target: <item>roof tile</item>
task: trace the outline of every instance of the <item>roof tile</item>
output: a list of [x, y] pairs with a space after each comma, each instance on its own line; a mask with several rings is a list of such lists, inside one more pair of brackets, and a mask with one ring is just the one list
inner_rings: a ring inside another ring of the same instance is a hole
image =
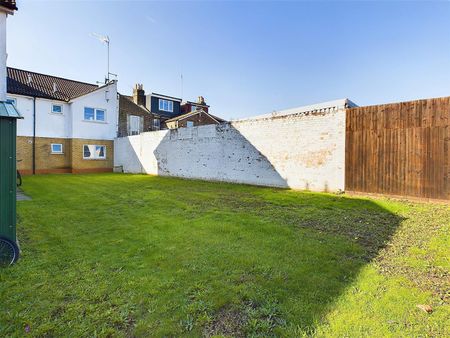
[[51, 99], [65, 101], [70, 101], [70, 99], [87, 94], [99, 88], [97, 85], [62, 78], [33, 72], [9, 67], [7, 69], [7, 92], [11, 94], [16, 94]]

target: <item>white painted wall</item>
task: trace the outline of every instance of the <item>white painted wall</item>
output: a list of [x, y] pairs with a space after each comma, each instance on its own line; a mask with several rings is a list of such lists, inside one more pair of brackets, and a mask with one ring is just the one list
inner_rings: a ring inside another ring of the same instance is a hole
[[[117, 90], [117, 85], [114, 83], [110, 85], [78, 98], [68, 103], [67, 102], [36, 98], [36, 137], [64, 138], [77, 138], [92, 139], [113, 140], [117, 134], [118, 109]], [[7, 97], [16, 99], [17, 108], [24, 118], [17, 123], [17, 136], [33, 136], [33, 98], [19, 95], [8, 94]], [[84, 121], [84, 107], [102, 108], [106, 110], [106, 123], [96, 122]], [[63, 110], [62, 114], [54, 114], [51, 110], [52, 104], [59, 104], [63, 105]]]
[[7, 16], [6, 12], [0, 11], [0, 101], [6, 101], [6, 75], [7, 77], [6, 70], [7, 55], [6, 46], [6, 26]]
[[345, 102], [341, 101], [337, 106], [317, 108], [309, 111], [294, 110], [287, 114], [276, 114], [222, 124], [144, 133], [140, 135], [115, 139], [115, 166], [123, 166], [124, 172], [141, 173], [213, 180], [319, 191], [331, 191], [344, 190], [345, 136]]
[[17, 109], [24, 118], [17, 120], [17, 136], [33, 136], [33, 98], [24, 96], [14, 95], [7, 94], [7, 98], [12, 98], [16, 99], [16, 105]]
[[[112, 140], [117, 136], [118, 118], [117, 84], [113, 83], [105, 87], [73, 100], [71, 104], [72, 124], [72, 138], [94, 139]], [[106, 122], [102, 122], [84, 121], [84, 108], [87, 107], [106, 109]]]
[[[70, 112], [70, 108], [69, 104], [58, 101], [47, 100], [43, 99], [36, 99], [36, 111], [38, 114], [36, 120], [36, 137], [50, 137], [65, 138], [70, 137], [66, 129], [66, 121], [68, 118]], [[52, 104], [63, 104], [63, 110], [62, 114], [55, 114], [51, 112]]]

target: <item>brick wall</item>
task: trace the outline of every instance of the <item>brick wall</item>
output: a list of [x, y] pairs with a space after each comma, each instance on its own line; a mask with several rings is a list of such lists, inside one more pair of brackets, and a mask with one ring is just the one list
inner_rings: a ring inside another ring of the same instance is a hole
[[[112, 171], [113, 167], [114, 149], [113, 145], [113, 141], [107, 140], [98, 140], [76, 139], [72, 139], [72, 173], [93, 172], [108, 172]], [[106, 159], [83, 159], [83, 145], [106, 145]]]
[[128, 136], [128, 116], [133, 115], [143, 117], [143, 123], [144, 121], [143, 130], [144, 132], [153, 130], [153, 115], [147, 111], [143, 108], [137, 105], [133, 102], [131, 98], [121, 95], [120, 94], [119, 101], [119, 110], [118, 133], [118, 137]]
[[116, 155], [115, 165], [122, 165], [125, 172], [131, 172], [243, 183], [320, 191], [333, 191], [344, 190], [345, 130], [345, 108], [299, 113], [282, 116], [250, 119], [221, 124], [144, 133], [138, 136], [116, 139], [115, 144]]
[[[113, 163], [113, 141], [76, 139], [50, 138], [36, 137], [36, 174], [57, 173], [86, 172], [93, 172], [112, 171]], [[33, 165], [32, 161], [33, 155], [33, 138], [19, 136], [17, 139], [17, 159], [21, 160], [17, 166], [18, 170], [25, 175], [33, 174]], [[83, 159], [83, 144], [89, 144], [106, 145], [106, 160], [87, 160]], [[63, 154], [51, 154], [51, 143], [58, 143], [63, 145]]]
[[179, 128], [183, 127], [187, 127], [187, 122], [190, 121], [194, 123], [194, 126], [206, 125], [211, 124], [217, 124], [217, 121], [212, 118], [208, 115], [203, 113], [199, 113], [199, 114], [194, 115], [184, 119], [178, 121], [178, 126]]

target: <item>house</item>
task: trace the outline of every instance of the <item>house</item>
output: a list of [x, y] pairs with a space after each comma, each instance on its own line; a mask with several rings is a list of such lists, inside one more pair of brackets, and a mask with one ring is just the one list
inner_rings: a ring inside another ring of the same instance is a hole
[[203, 96], [199, 96], [197, 102], [193, 102], [189, 101], [182, 103], [181, 108], [181, 110], [182, 114], [186, 114], [198, 110], [202, 110], [208, 113], [209, 109], [210, 106], [206, 104], [205, 100]]
[[153, 113], [145, 107], [146, 97], [142, 84], [136, 84], [133, 90], [133, 96], [128, 96], [119, 94], [119, 114], [118, 137], [122, 137], [136, 135], [146, 131], [159, 130], [160, 128], [160, 122], [161, 116]]
[[11, 103], [20, 111], [25, 119], [18, 121], [17, 130], [17, 155], [19, 171], [24, 174], [57, 173], [103, 172], [112, 171], [113, 165], [113, 141], [117, 134], [118, 109], [117, 88], [116, 80], [103, 85], [97, 85], [29, 71], [7, 67], [7, 101]]
[[[165, 121], [171, 118], [181, 115], [181, 105], [182, 99], [152, 92], [151, 94], [146, 95], [142, 84], [136, 84], [133, 90], [133, 97], [123, 97], [119, 106], [119, 136], [133, 135], [137, 129], [143, 131], [166, 129]], [[133, 133], [128, 132], [133, 124]], [[130, 104], [131, 100], [134, 105]], [[136, 116], [131, 118], [128, 116]]]
[[217, 124], [221, 123], [226, 121], [205, 111], [201, 109], [202, 110], [196, 110], [173, 118], [166, 120], [166, 125], [168, 129], [175, 129], [185, 127], [191, 127], [204, 125]]

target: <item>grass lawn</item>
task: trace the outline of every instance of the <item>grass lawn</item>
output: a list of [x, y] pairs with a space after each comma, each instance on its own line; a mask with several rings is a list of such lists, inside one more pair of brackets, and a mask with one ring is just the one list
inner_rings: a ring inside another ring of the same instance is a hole
[[[450, 209], [448, 205], [419, 204], [381, 199], [366, 199], [335, 195], [137, 175], [99, 174], [95, 175], [56, 175], [24, 177], [24, 190], [34, 200], [18, 202], [18, 234], [23, 253], [18, 265], [0, 271], [0, 336], [189, 336], [350, 336], [384, 337], [389, 336], [450, 336], [449, 279]], [[432, 305], [433, 313], [427, 313], [416, 307], [420, 304]]]

